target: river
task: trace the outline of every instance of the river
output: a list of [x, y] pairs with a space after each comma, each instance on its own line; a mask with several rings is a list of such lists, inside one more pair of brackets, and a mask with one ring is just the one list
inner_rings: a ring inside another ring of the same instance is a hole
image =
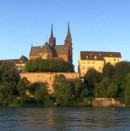
[[65, 131], [71, 130], [74, 131], [103, 131], [129, 131], [130, 129], [130, 110], [129, 108], [105, 107], [95, 107], [97, 108], [91, 107], [82, 107], [78, 108], [78, 107], [73, 108], [65, 107], [52, 107], [48, 108], [30, 107], [0, 107], [0, 131]]

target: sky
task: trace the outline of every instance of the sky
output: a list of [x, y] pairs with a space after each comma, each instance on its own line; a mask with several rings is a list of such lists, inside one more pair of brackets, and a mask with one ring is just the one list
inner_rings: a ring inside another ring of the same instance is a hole
[[17, 59], [24, 55], [29, 58], [30, 48], [31, 50], [31, 45], [35, 46], [39, 46], [43, 45], [49, 39], [50, 35], [51, 28], [51, 24], [53, 24], [53, 32], [56, 39], [56, 43], [61, 46], [64, 42], [67, 32], [68, 20], [70, 24], [70, 29], [72, 38], [73, 48], [73, 63], [75, 66], [75, 70], [77, 71], [78, 62], [80, 51], [101, 51], [120, 52], [122, 56], [123, 60], [130, 61], [130, 0], [0, 0], [0, 59]]

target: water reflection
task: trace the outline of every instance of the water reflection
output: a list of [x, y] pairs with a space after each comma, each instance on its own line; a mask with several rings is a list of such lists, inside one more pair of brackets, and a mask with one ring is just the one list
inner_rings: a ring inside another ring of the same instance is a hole
[[114, 107], [106, 108], [93, 108], [89, 107], [79, 108], [30, 108], [25, 107], [27, 108], [0, 108], [0, 130], [9, 130], [13, 131], [18, 130], [29, 130], [33, 131], [48, 130], [57, 130], [55, 131], [62, 130], [88, 130], [86, 131], [93, 130], [98, 131], [105, 130], [129, 130], [130, 128], [130, 110], [126, 108], [112, 108]]

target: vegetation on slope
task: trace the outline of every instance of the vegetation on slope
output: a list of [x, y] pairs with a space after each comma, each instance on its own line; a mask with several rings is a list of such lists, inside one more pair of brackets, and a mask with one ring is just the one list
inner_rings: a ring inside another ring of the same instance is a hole
[[43, 59], [39, 58], [37, 59], [28, 61], [25, 66], [25, 71], [28, 72], [74, 72], [74, 67], [72, 63], [64, 61], [65, 60], [59, 59]]
[[91, 99], [89, 99], [95, 97], [114, 98], [119, 99], [127, 105], [125, 106], [130, 106], [130, 64], [127, 62], [120, 62], [113, 66], [109, 63], [108, 63], [104, 66], [103, 71], [102, 73], [98, 72], [94, 69], [91, 68], [86, 74], [84, 79], [84, 83], [81, 79], [76, 79], [72, 81], [66, 79], [65, 76], [61, 75], [56, 75], [54, 81], [53, 85], [54, 89], [54, 93], [53, 94], [49, 94], [48, 85], [48, 83], [39, 82], [31, 83], [25, 78], [19, 80], [19, 76], [17, 71], [15, 65], [8, 63], [0, 63], [0, 105], [3, 106], [53, 106], [55, 102], [58, 106], [83, 106], [89, 104], [90, 104]]

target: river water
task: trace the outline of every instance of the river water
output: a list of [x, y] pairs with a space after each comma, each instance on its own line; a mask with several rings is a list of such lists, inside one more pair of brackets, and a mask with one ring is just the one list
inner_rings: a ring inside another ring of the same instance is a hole
[[130, 110], [129, 108], [125, 108], [103, 107], [95, 107], [97, 108], [91, 107], [84, 107], [80, 108], [74, 107], [76, 108], [60, 107], [44, 108], [34, 107], [36, 108], [30, 107], [4, 107], [0, 107], [0, 131], [60, 131], [64, 130], [66, 131], [70, 130], [75, 131], [104, 131], [129, 131], [130, 129]]

